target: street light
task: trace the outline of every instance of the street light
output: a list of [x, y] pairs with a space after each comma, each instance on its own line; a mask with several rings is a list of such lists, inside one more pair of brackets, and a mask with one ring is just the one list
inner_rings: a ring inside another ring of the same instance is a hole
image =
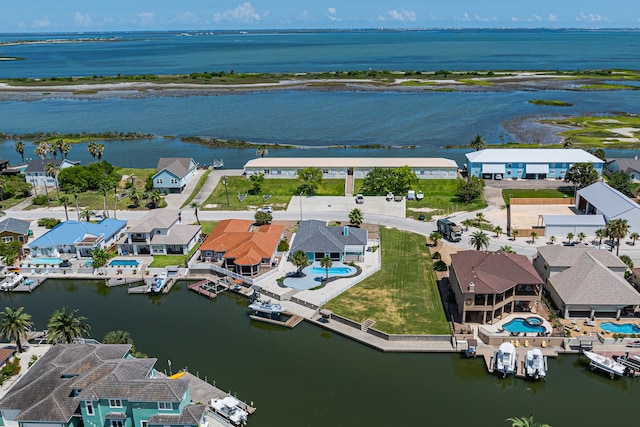
[[225, 187], [226, 198], [227, 200], [227, 206], [230, 206], [229, 198], [228, 193], [228, 189], [227, 185], [226, 176], [224, 176], [222, 182], [222, 183]]

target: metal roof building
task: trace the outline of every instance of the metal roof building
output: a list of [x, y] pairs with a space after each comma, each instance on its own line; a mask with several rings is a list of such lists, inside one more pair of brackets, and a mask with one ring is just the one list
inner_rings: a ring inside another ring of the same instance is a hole
[[631, 231], [640, 232], [640, 205], [617, 190], [601, 182], [597, 182], [587, 187], [578, 190], [576, 198], [576, 208], [580, 211], [590, 215], [602, 215], [606, 222], [616, 219], [627, 219]]

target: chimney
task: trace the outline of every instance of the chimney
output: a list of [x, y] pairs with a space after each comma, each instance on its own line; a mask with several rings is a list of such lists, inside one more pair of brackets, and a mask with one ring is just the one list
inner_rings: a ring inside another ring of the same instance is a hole
[[468, 289], [469, 292], [475, 292], [475, 286], [474, 282], [469, 282]]
[[348, 226], [344, 226], [343, 229], [343, 234], [344, 236], [348, 236], [349, 234], [349, 228]]

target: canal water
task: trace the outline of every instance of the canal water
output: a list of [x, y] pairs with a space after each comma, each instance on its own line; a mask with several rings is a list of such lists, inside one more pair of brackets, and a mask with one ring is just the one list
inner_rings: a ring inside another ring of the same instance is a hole
[[77, 308], [91, 326], [91, 336], [99, 340], [110, 330], [122, 329], [130, 332], [138, 350], [158, 359], [156, 369], [169, 373], [169, 359], [172, 372], [188, 366], [188, 370], [245, 400], [254, 402], [257, 412], [249, 420], [249, 425], [256, 427], [433, 425], [438, 426], [510, 426], [506, 418], [534, 413], [536, 421], [548, 423], [555, 427], [622, 425], [634, 414], [639, 394], [639, 380], [621, 379], [613, 381], [587, 369], [585, 361], [575, 356], [564, 356], [550, 360], [547, 382], [531, 382], [514, 378], [501, 379], [488, 374], [481, 359], [466, 359], [456, 354], [385, 354], [304, 322], [290, 330], [251, 321], [247, 315], [247, 299], [226, 292], [212, 302], [188, 290], [185, 282], [178, 283], [168, 295], [155, 296], [128, 295], [125, 288], [107, 288], [100, 281], [49, 280], [31, 294], [1, 293], [0, 300], [4, 306], [23, 307], [31, 314], [38, 330], [44, 329], [51, 312], [62, 307]]

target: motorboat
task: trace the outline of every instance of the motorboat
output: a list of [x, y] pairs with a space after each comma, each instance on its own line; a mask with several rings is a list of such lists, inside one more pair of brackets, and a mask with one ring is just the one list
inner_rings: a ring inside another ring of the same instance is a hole
[[514, 374], [516, 370], [517, 362], [517, 356], [516, 352], [515, 347], [512, 343], [508, 342], [503, 342], [500, 346], [498, 350], [494, 355], [495, 365], [495, 371], [501, 373], [505, 377], [510, 374]]
[[393, 200], [394, 198], [394, 194], [392, 192], [388, 192], [386, 196], [386, 200], [389, 201]]
[[612, 379], [618, 376], [622, 376], [626, 373], [626, 368], [623, 364], [619, 363], [610, 357], [589, 351], [583, 351], [583, 353], [590, 361], [590, 365], [589, 365], [592, 370], [597, 369], [609, 374]]
[[415, 190], [409, 190], [407, 196], [407, 200], [415, 200], [415, 199], [416, 193], [415, 195]]
[[211, 399], [211, 406], [215, 412], [228, 419], [235, 425], [245, 425], [247, 421], [248, 412], [240, 407], [240, 401], [231, 395], [227, 395], [226, 397], [222, 398]]
[[416, 196], [415, 196], [417, 201], [420, 201], [424, 199], [424, 195], [422, 191], [423, 190], [419, 190], [416, 194]]
[[535, 379], [545, 379], [548, 365], [547, 364], [547, 358], [543, 354], [541, 348], [533, 348], [528, 350], [526, 354], [525, 367], [527, 377]]
[[165, 272], [161, 272], [163, 273], [155, 274], [153, 277], [148, 283], [148, 287], [147, 288], [146, 293], [155, 294], [161, 292], [165, 286], [168, 280], [168, 274]]
[[224, 161], [221, 157], [221, 159], [214, 159], [212, 163], [212, 168], [215, 169], [220, 169], [224, 167]]
[[0, 283], [0, 290], [5, 291], [11, 291], [21, 283], [25, 279], [20, 273], [14, 272], [6, 276]]
[[262, 313], [278, 315], [287, 310], [283, 306], [277, 303], [273, 303], [269, 300], [263, 300], [257, 299], [247, 306], [253, 311]]

